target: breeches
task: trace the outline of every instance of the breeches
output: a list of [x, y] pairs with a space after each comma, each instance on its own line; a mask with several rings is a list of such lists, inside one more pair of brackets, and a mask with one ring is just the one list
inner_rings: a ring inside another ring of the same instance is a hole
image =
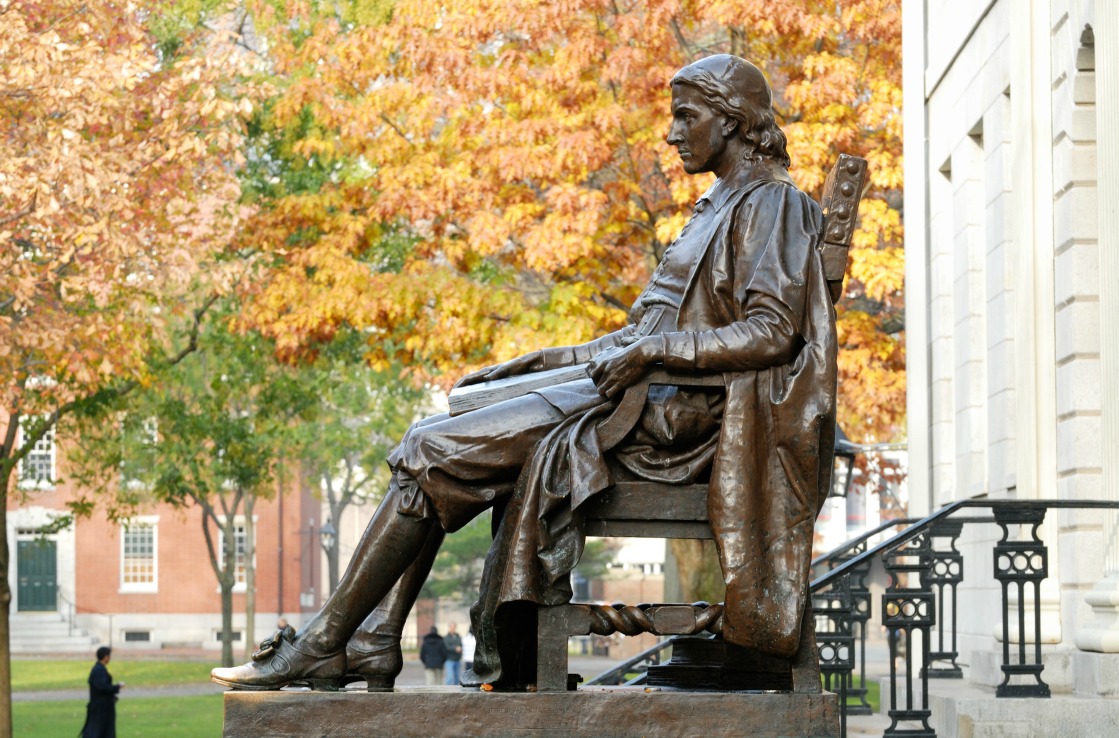
[[512, 492], [518, 476], [536, 444], [564, 419], [565, 415], [539, 395], [529, 394], [454, 417], [442, 414], [419, 421], [408, 430], [389, 460], [403, 495], [399, 511], [405, 515], [437, 517], [448, 533], [458, 529]]

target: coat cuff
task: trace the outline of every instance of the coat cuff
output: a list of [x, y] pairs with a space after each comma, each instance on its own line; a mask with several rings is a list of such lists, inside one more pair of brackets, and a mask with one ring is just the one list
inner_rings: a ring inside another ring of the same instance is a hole
[[695, 333], [691, 332], [671, 332], [662, 334], [664, 345], [664, 365], [666, 369], [691, 371], [695, 369], [696, 353]]
[[576, 365], [575, 349], [572, 347], [551, 347], [542, 350], [542, 365], [544, 370], [548, 370]]

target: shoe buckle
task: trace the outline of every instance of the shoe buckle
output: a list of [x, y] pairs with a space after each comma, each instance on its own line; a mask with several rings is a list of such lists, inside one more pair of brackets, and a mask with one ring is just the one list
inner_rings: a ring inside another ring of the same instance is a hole
[[263, 661], [270, 658], [280, 647], [285, 638], [290, 641], [291, 639], [286, 629], [278, 631], [270, 637], [261, 642], [258, 650], [253, 653], [251, 657], [252, 661], [257, 662]]

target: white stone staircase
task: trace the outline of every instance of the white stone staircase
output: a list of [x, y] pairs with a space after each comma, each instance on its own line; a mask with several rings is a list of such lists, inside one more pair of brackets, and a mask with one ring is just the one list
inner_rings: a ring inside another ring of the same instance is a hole
[[71, 628], [62, 615], [56, 612], [40, 613], [17, 613], [12, 614], [10, 620], [11, 635], [10, 640], [12, 655], [25, 654], [91, 653], [98, 641], [76, 626]]

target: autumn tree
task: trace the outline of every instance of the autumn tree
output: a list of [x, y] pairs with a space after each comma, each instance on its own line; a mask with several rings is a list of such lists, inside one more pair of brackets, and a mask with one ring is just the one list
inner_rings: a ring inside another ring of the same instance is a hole
[[[10, 736], [10, 697], [8, 548], [4, 520], [18, 463], [57, 422], [78, 409], [138, 386], [153, 365], [173, 363], [192, 350], [192, 332], [207, 303], [205, 295], [221, 282], [224, 270], [204, 267], [222, 252], [233, 228], [239, 187], [232, 170], [238, 160], [242, 123], [234, 72], [238, 67], [224, 38], [203, 30], [185, 35], [174, 54], [163, 53], [147, 24], [156, 8], [153, 2], [85, 3], [74, 0], [0, 0], [0, 257], [0, 483], [5, 495], [0, 515], [0, 736]], [[185, 297], [201, 286], [201, 299]]]
[[817, 193], [839, 152], [867, 157], [869, 178], [840, 314], [841, 423], [853, 439], [893, 440], [904, 428], [901, 223], [900, 10], [897, 0], [812, 0], [774, 5], [763, 0], [651, 0], [637, 4], [581, 0], [561, 4], [527, 0], [468, 0], [452, 5], [412, 0], [383, 3], [256, 1], [250, 4], [257, 28], [268, 36], [281, 93], [270, 106], [264, 130], [310, 170], [326, 173], [319, 188], [275, 192], [241, 244], [271, 256], [277, 268], [255, 293], [248, 320], [273, 336], [287, 356], [313, 354], [317, 345], [347, 325], [368, 332], [368, 360], [379, 367], [399, 360], [419, 374], [448, 384], [466, 368], [503, 359], [542, 345], [582, 341], [621, 324], [630, 303], [711, 179], [687, 176], [663, 138], [668, 120], [669, 80], [678, 67], [707, 54], [729, 51], [755, 60], [771, 78], [798, 185]]
[[[805, 0], [777, 5], [761, 0], [651, 0], [639, 4], [580, 0], [561, 4], [528, 0], [469, 0], [451, 5], [412, 0], [377, 3], [256, 1], [250, 4], [258, 28], [269, 37], [280, 93], [261, 120], [264, 136], [284, 146], [291, 160], [324, 174], [317, 187], [274, 191], [240, 245], [272, 258], [271, 278], [256, 285], [246, 322], [272, 335], [288, 357], [309, 356], [341, 329], [357, 328], [368, 336], [367, 359], [376, 367], [400, 361], [419, 377], [448, 384], [468, 368], [509, 358], [542, 345], [581, 342], [624, 323], [626, 310], [711, 179], [687, 176], [665, 141], [672, 73], [695, 58], [726, 51], [758, 62], [774, 84], [779, 121], [788, 135], [793, 177], [802, 189], [817, 194], [839, 152], [863, 156], [869, 161], [869, 176], [838, 321], [841, 346], [839, 420], [850, 437], [863, 441], [896, 440], [904, 426], [904, 345], [902, 335], [900, 8], [897, 0]], [[712, 570], [713, 550], [695, 542], [673, 542], [681, 571]], [[693, 595], [710, 588], [697, 581]]]
[[202, 511], [202, 529], [209, 561], [221, 591], [223, 665], [233, 665], [233, 589], [243, 580], [246, 593], [247, 648], [251, 648], [255, 608], [255, 534], [253, 519], [255, 502], [274, 493], [273, 477], [278, 459], [288, 456], [295, 439], [296, 421], [317, 405], [317, 396], [285, 366], [275, 363], [271, 343], [253, 334], [239, 335], [228, 331], [229, 321], [224, 307], [203, 324], [195, 355], [150, 377], [148, 384], [81, 417], [70, 456], [73, 473], [89, 496], [96, 496], [111, 517], [126, 518], [149, 503], [165, 503], [182, 508], [193, 506]]
[[[340, 335], [323, 350], [315, 361], [291, 370], [292, 394], [306, 398], [307, 410], [291, 423], [291, 450], [300, 460], [307, 475], [317, 480], [322, 499], [329, 511], [329, 518], [336, 526], [350, 505], [378, 502], [387, 487], [389, 474], [386, 459], [410, 424], [418, 419], [429, 400], [429, 392], [399, 379], [399, 370], [373, 372], [361, 361], [360, 340], [353, 334]], [[327, 554], [329, 591], [336, 589], [340, 569], [339, 548], [336, 544]]]

